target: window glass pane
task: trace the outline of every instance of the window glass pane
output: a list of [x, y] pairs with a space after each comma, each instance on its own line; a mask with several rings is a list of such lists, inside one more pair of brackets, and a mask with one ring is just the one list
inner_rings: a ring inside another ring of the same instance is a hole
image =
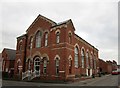
[[60, 40], [58, 39], [60, 39], [59, 32], [57, 32], [56, 37], [56, 41], [58, 44]]
[[48, 61], [44, 60], [44, 67], [47, 67], [47, 62]]
[[40, 67], [40, 61], [38, 57], [37, 57], [34, 62], [34, 67], [36, 71], [39, 71]]
[[41, 32], [39, 30], [36, 35], [36, 47], [41, 47]]
[[49, 45], [48, 44], [48, 33], [46, 33], [45, 36], [45, 46]]
[[75, 67], [78, 67], [78, 49], [79, 48], [75, 47], [75, 52], [74, 50], [75, 54]]
[[84, 68], [84, 50], [82, 48], [81, 54], [82, 64], [82, 68]]
[[59, 60], [57, 58], [56, 62], [56, 66], [59, 66]]
[[86, 66], [89, 67], [89, 55], [87, 51], [86, 58]]
[[56, 64], [56, 74], [60, 73], [59, 72], [59, 59], [57, 57], [55, 62]]

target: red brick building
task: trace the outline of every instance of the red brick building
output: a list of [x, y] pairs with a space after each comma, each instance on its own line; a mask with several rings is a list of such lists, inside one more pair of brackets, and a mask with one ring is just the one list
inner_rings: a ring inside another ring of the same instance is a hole
[[41, 80], [64, 80], [64, 81], [77, 76], [78, 75], [83, 75], [90, 76], [93, 74], [97, 74], [98, 70], [98, 49], [97, 49], [92, 45], [77, 35], [75, 33], [75, 29], [73, 24], [71, 20], [69, 20], [59, 23], [57, 23], [43, 16], [39, 15], [30, 26], [26, 31], [26, 34], [23, 35], [18, 37], [17, 38], [16, 54], [15, 67], [14, 65], [15, 70], [14, 72], [16, 77], [18, 77], [18, 76], [22, 79], [29, 77], [30, 80], [35, 79], [36, 77]]
[[105, 61], [112, 66], [112, 71], [115, 70], [117, 70], [118, 66], [117, 67], [117, 62], [114, 60], [112, 61], [108, 60], [110, 61]]
[[110, 74], [112, 71], [112, 62], [110, 60], [109, 62], [107, 61], [101, 60], [103, 59], [99, 59], [99, 64], [100, 72], [102, 72], [104, 74]]
[[4, 76], [4, 72], [5, 73], [9, 74], [7, 75], [12, 74], [13, 76], [14, 72], [14, 64], [16, 56], [16, 50], [5, 48], [4, 48], [2, 52], [2, 71]]

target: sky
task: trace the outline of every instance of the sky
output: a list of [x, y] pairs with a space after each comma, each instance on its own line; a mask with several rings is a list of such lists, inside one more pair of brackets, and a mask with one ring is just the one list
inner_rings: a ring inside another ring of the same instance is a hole
[[56, 22], [57, 23], [70, 19], [72, 19], [72, 21], [74, 25], [76, 31], [74, 32], [78, 35], [94, 46], [99, 50], [99, 58], [100, 58], [106, 61], [107, 60], [116, 60], [118, 63], [118, 0], [70, 0], [58, 0], [60, 1], [52, 0], [5, 0], [1, 0], [0, 7], [0, 32], [0, 36], [1, 40], [0, 43], [0, 51], [1, 53], [4, 47], [9, 48], [16, 49], [16, 37], [17, 37], [25, 33], [27, 29], [37, 16], [40, 14]]

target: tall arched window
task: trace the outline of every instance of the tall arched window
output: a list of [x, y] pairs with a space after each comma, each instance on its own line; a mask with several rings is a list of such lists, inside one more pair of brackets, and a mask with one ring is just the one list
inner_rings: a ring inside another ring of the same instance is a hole
[[90, 58], [90, 65], [92, 69], [93, 67], [93, 57], [91, 53]]
[[96, 55], [94, 55], [94, 69], [96, 69]]
[[20, 43], [19, 48], [20, 52], [22, 49], [22, 43]]
[[36, 34], [35, 38], [36, 40], [36, 48], [41, 47], [41, 38], [42, 34], [39, 30]]
[[34, 61], [34, 70], [36, 71], [40, 71], [40, 61], [39, 57], [36, 57]]
[[43, 73], [46, 74], [47, 72], [47, 58], [45, 56], [43, 59], [43, 65], [44, 69], [43, 67]]
[[69, 74], [73, 73], [72, 72], [72, 61], [70, 57], [69, 62]]
[[2, 70], [4, 73], [5, 69], [5, 65], [6, 63], [4, 59], [3, 61], [3, 66], [2, 64], [3, 68]]
[[56, 34], [56, 43], [59, 43], [60, 41], [60, 33], [58, 31]]
[[20, 71], [21, 61], [19, 58], [17, 61], [17, 74], [18, 72], [20, 76]]
[[81, 50], [81, 54], [82, 64], [82, 68], [84, 68], [84, 59], [85, 61], [84, 49]]
[[75, 52], [75, 60], [74, 58], [75, 63], [75, 67], [79, 68], [78, 67], [78, 47], [75, 47], [74, 54]]
[[30, 43], [29, 44], [31, 50], [33, 46], [33, 37], [30, 37]]
[[86, 66], [88, 69], [89, 65], [89, 53], [87, 51], [86, 56]]
[[48, 33], [45, 33], [45, 46], [49, 45], [48, 44]]
[[56, 75], [60, 74], [59, 73], [59, 59], [57, 57], [55, 61], [56, 69]]
[[73, 34], [69, 33], [69, 43], [73, 42], [72, 41], [72, 35]]

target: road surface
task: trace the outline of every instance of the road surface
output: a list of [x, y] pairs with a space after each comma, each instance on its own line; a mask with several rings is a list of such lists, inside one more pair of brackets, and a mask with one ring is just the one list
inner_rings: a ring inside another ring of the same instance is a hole
[[[52, 87], [57, 86], [61, 86], [62, 87], [67, 86], [65, 88], [68, 86], [84, 86], [83, 88], [86, 86], [111, 86], [112, 87], [113, 86], [118, 86], [118, 82], [120, 86], [120, 82], [117, 80], [120, 80], [120, 75], [105, 75], [107, 76], [97, 77], [93, 79], [90, 79], [82, 81], [71, 83], [66, 83], [68, 84], [62, 83], [64, 84], [60, 83], [61, 84], [57, 83], [42, 83], [28, 82], [14, 81], [3, 80], [3, 84], [2, 82], [3, 86], [39, 86], [37, 87], [44, 86], [54, 86]], [[79, 87], [81, 88], [83, 87]], [[107, 87], [109, 88], [111, 87], [109, 87]]]

